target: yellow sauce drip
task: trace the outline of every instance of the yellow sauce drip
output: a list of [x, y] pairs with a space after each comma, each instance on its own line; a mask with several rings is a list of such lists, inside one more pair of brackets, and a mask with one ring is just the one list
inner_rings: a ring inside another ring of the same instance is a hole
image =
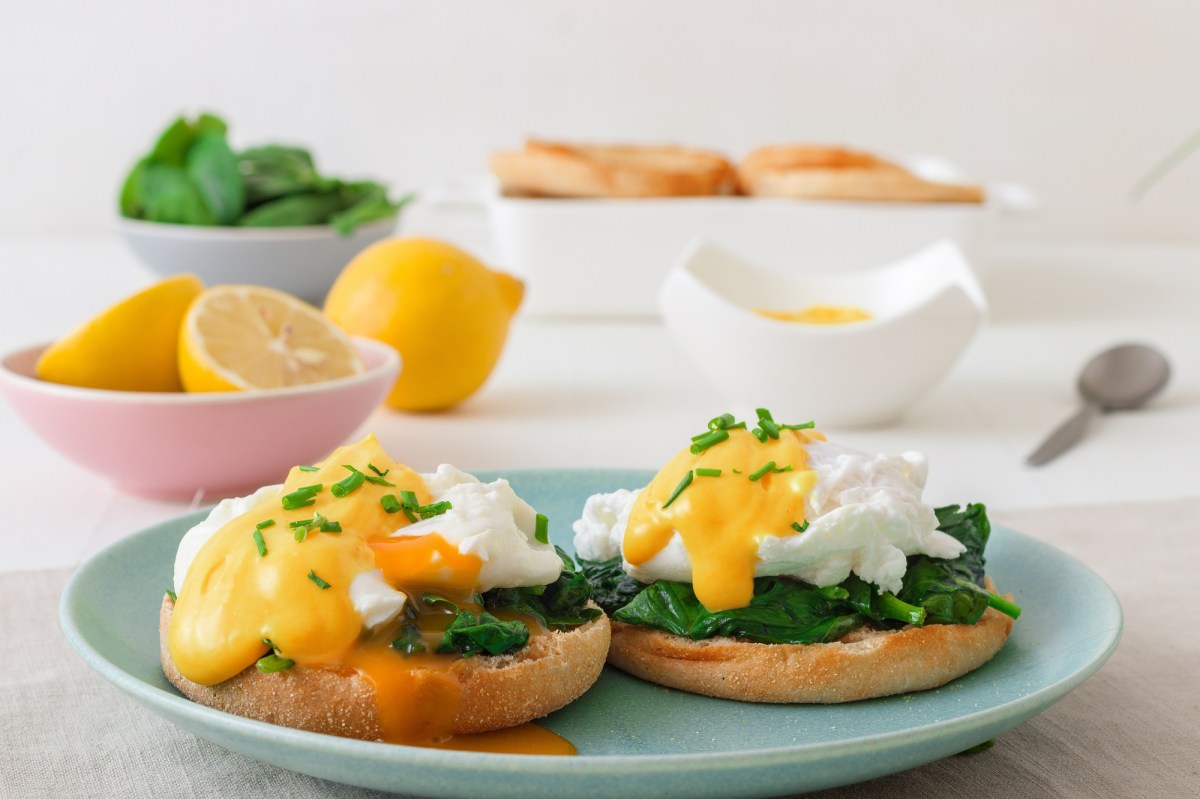
[[800, 310], [784, 310], [754, 309], [755, 313], [765, 317], [781, 321], [804, 324], [827, 325], [847, 324], [869, 320], [873, 318], [869, 312], [853, 306], [836, 306], [815, 304]]
[[[768, 439], [764, 444], [746, 430], [732, 430], [729, 438], [694, 456], [687, 448], [675, 456], [637, 497], [623, 540], [624, 559], [636, 566], [647, 563], [665, 547], [678, 531], [692, 564], [694, 590], [701, 603], [710, 611], [744, 607], [752, 597], [759, 542], [766, 536], [787, 537], [798, 533], [793, 524], [803, 524], [806, 517], [806, 498], [815, 483], [815, 473], [808, 469], [805, 442], [824, 439], [817, 431], [780, 431], [780, 439]], [[700, 468], [722, 470], [719, 477], [697, 476], [665, 509], [664, 505], [689, 470]], [[753, 481], [748, 477], [772, 460], [780, 470], [791, 465], [790, 471], [772, 471]]]

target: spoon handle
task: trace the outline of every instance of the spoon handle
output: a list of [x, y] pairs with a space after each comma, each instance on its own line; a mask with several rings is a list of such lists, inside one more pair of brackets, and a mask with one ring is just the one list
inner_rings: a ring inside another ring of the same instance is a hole
[[1093, 402], [1086, 402], [1079, 410], [1051, 433], [1036, 450], [1026, 457], [1026, 464], [1032, 466], [1040, 466], [1054, 459], [1078, 442], [1083, 436], [1092, 418], [1100, 409], [1100, 405]]

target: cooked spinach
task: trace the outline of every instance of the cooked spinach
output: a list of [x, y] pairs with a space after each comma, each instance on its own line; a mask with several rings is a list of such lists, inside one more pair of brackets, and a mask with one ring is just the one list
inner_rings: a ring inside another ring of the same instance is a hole
[[484, 610], [477, 616], [468, 610], [459, 610], [454, 619], [445, 630], [437, 649], [438, 653], [455, 653], [468, 657], [479, 654], [498, 655], [518, 650], [527, 643], [530, 635], [528, 627], [520, 621], [503, 621]]
[[118, 201], [122, 216], [158, 222], [192, 225], [231, 225], [251, 227], [280, 227], [330, 225], [341, 235], [348, 235], [364, 223], [394, 217], [412, 196], [390, 201], [386, 186], [374, 181], [345, 181], [320, 174], [309, 151], [298, 147], [270, 144], [235, 152], [229, 147], [226, 122], [211, 114], [202, 114], [191, 122], [185, 117], [176, 118], [158, 138], [150, 153], [137, 161], [123, 183]]
[[591, 597], [592, 589], [586, 576], [576, 569], [575, 563], [561, 548], [555, 547], [563, 564], [563, 569], [557, 580], [549, 585], [520, 588], [496, 588], [483, 594], [483, 605], [489, 609], [511, 609], [537, 618], [547, 629], [564, 630], [584, 624], [600, 616], [603, 611], [585, 606]]
[[989, 605], [1015, 618], [1021, 608], [983, 588], [984, 550], [991, 530], [984, 505], [974, 504], [965, 507], [952, 506], [936, 509], [940, 528], [968, 547], [959, 558], [949, 560], [920, 556], [911, 556], [900, 592], [880, 594], [876, 587], [853, 575], [837, 586], [819, 588], [797, 580], [780, 577], [757, 577], [752, 598], [746, 607], [710, 613], [696, 597], [690, 584], [668, 581], [643, 584], [624, 574], [620, 557], [605, 561], [580, 561], [581, 569], [591, 584], [593, 598], [617, 621], [649, 626], [694, 639], [725, 635], [765, 643], [808, 643], [834, 641], [867, 622], [886, 628], [933, 623], [975, 623]]

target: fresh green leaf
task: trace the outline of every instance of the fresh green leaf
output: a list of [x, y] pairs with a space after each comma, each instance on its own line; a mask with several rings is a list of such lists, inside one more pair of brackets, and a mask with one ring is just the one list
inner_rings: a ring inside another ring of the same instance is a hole
[[926, 612], [923, 608], [905, 603], [889, 592], [881, 595], [875, 586], [863, 580], [854, 574], [838, 586], [845, 591], [848, 603], [860, 613], [875, 622], [886, 625], [892, 622], [922, 626], [926, 617]]
[[128, 218], [140, 218], [143, 214], [145, 190], [145, 175], [149, 157], [144, 157], [138, 161], [128, 174], [122, 187], [119, 199], [119, 206], [121, 215]]
[[486, 611], [481, 612], [478, 616], [466, 610], [459, 610], [454, 619], [446, 629], [437, 649], [438, 653], [457, 653], [467, 657], [479, 654], [497, 655], [519, 650], [529, 641], [529, 628], [520, 621], [502, 621]]
[[238, 155], [238, 168], [246, 187], [248, 205], [253, 206], [286, 196], [317, 190], [335, 189], [338, 181], [321, 177], [316, 170], [311, 154], [302, 148], [277, 145], [266, 145], [244, 150]]
[[258, 206], [247, 212], [235, 221], [238, 226], [251, 227], [285, 227], [318, 225], [325, 224], [330, 216], [342, 208], [344, 203], [339, 191], [313, 191], [283, 197]]
[[341, 236], [351, 235], [358, 226], [382, 219], [394, 218], [402, 207], [411, 201], [415, 195], [406, 195], [394, 203], [388, 199], [384, 187], [373, 183], [377, 190], [368, 193], [331, 217], [329, 222]]
[[420, 631], [415, 624], [408, 624], [403, 629], [400, 635], [391, 643], [391, 647], [405, 656], [425, 652], [426, 648]]
[[697, 599], [690, 584], [670, 581], [658, 581], [641, 592], [627, 605], [614, 613], [613, 618], [622, 622], [657, 627], [672, 633], [697, 640], [718, 636], [738, 637], [761, 643], [816, 643], [837, 640], [863, 624], [865, 619], [845, 602], [809, 585], [788, 579], [767, 577], [755, 579], [754, 596], [746, 607], [710, 612]]
[[180, 167], [185, 167], [188, 152], [195, 137], [195, 130], [185, 117], [179, 116], [160, 135], [153, 148], [150, 155], [150, 160], [156, 163]]
[[950, 623], [975, 624], [988, 607], [990, 594], [983, 586], [984, 566], [983, 552], [990, 534], [990, 525], [983, 504], [971, 504], [962, 509], [956, 505], [936, 509], [940, 529], [963, 543], [968, 549], [956, 559], [943, 559], [920, 555], [910, 557], [902, 588], [897, 597], [904, 602], [924, 608], [927, 613], [926, 623]]
[[218, 224], [226, 225], [232, 223], [244, 212], [246, 196], [242, 178], [238, 170], [237, 158], [227, 144], [223, 133], [203, 132], [196, 137], [187, 155], [187, 172], [199, 190]]
[[194, 132], [198, 135], [210, 133], [225, 137], [228, 132], [228, 127], [225, 121], [221, 118], [213, 114], [203, 111], [192, 125]]
[[143, 214], [145, 219], [156, 222], [195, 225], [214, 225], [216, 221], [198, 189], [182, 168], [158, 162], [151, 162], [146, 165], [143, 177]]
[[587, 623], [600, 616], [603, 611], [586, 606], [591, 596], [592, 589], [585, 575], [577, 570], [573, 561], [560, 547], [555, 548], [563, 564], [563, 569], [556, 581], [548, 585], [519, 588], [499, 588], [486, 592], [483, 596], [483, 604], [490, 610], [511, 609], [537, 618], [544, 627], [554, 630], [565, 630]]
[[643, 583], [636, 581], [625, 572], [622, 566], [622, 558], [618, 556], [605, 561], [592, 561], [580, 559], [580, 567], [591, 586], [592, 598], [609, 616], [626, 605], [647, 586]]

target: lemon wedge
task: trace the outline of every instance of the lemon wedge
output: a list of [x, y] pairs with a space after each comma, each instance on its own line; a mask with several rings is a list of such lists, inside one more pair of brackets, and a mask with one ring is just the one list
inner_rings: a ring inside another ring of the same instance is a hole
[[490, 269], [466, 252], [440, 240], [409, 237], [383, 240], [362, 251], [343, 269], [329, 293], [324, 306], [325, 315], [345, 331], [386, 342], [399, 351], [404, 367], [386, 402], [388, 406], [407, 411], [436, 411], [455, 405], [479, 389], [491, 373], [502, 352], [512, 318], [522, 301], [524, 285], [513, 276]]
[[129, 391], [167, 392], [182, 390], [177, 363], [177, 342], [180, 325], [189, 305], [203, 290], [203, 283], [195, 275], [183, 274], [165, 279], [113, 305], [87, 321], [45, 350], [35, 367], [36, 376], [45, 381], [90, 388]]
[[185, 389], [190, 392], [234, 391], [276, 388], [310, 384], [353, 375], [364, 369], [358, 354], [348, 336], [310, 305], [286, 293], [261, 286], [239, 285], [216, 285], [193, 299], [178, 334], [179, 372]]

